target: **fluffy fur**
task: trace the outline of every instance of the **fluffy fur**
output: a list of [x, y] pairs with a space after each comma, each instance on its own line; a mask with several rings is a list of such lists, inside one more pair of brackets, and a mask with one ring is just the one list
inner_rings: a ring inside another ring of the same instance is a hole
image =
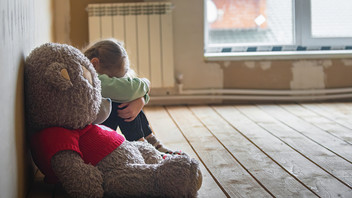
[[[100, 83], [95, 70], [86, 57], [77, 49], [71, 46], [51, 43], [47, 43], [33, 50], [30, 55], [26, 58], [25, 75], [25, 91], [27, 111], [26, 113], [29, 126], [33, 128], [40, 129], [55, 126], [59, 126], [72, 129], [81, 128], [94, 121], [98, 113], [101, 100], [101, 93]], [[83, 65], [92, 75], [92, 87], [83, 76]], [[62, 69], [66, 69], [70, 77], [70, 81], [59, 75]]]
[[[51, 167], [66, 191], [72, 197], [160, 197], [195, 197], [203, 181], [198, 162], [187, 155], [173, 156], [163, 160], [159, 153], [149, 144], [142, 142], [132, 142], [124, 141], [121, 145], [106, 156], [95, 166], [85, 163], [77, 152], [69, 150], [58, 151], [51, 159]], [[33, 50], [26, 60], [25, 73], [26, 120], [30, 128], [37, 131], [50, 127], [61, 127], [69, 129], [80, 129], [92, 123], [108, 111], [99, 111], [101, 105], [106, 104], [101, 102], [100, 82], [93, 67], [87, 58], [77, 49], [68, 45], [48, 43]]]

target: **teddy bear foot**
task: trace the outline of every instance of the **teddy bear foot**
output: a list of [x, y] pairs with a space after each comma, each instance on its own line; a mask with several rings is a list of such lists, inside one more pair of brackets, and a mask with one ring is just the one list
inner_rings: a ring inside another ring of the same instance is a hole
[[201, 188], [203, 179], [202, 173], [201, 172], [199, 168], [197, 171], [197, 182], [198, 180], [197, 185], [197, 191]]
[[157, 171], [157, 179], [160, 191], [160, 196], [177, 197], [197, 197], [197, 192], [200, 188], [202, 184], [202, 175], [199, 167], [199, 163], [195, 159], [191, 159], [188, 155], [179, 155], [177, 156], [173, 156], [165, 159], [163, 163]]

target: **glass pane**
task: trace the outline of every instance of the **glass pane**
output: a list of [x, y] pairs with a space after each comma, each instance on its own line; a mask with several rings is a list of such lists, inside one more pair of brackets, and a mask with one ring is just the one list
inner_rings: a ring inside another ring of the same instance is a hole
[[216, 44], [243, 45], [259, 45], [292, 44], [294, 40], [293, 35], [292, 0], [206, 0], [207, 4], [207, 31], [208, 45]]
[[312, 37], [352, 37], [352, 0], [311, 0], [312, 27]]

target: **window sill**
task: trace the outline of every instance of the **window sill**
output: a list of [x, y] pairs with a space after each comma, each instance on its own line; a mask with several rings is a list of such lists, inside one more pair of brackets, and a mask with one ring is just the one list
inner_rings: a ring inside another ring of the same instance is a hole
[[273, 52], [274, 51], [267, 52], [233, 52], [211, 53], [204, 53], [204, 57], [206, 61], [230, 61], [253, 60], [277, 60], [300, 59], [325, 59], [348, 58], [352, 58], [352, 50], [331, 50], [327, 51], [287, 51]]

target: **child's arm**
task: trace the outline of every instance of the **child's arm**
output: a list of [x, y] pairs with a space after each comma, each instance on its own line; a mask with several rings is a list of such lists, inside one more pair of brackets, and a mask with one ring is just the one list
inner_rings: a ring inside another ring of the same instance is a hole
[[124, 109], [121, 109], [117, 110], [118, 114], [119, 117], [123, 118], [125, 122], [128, 122], [133, 121], [140, 112], [144, 106], [145, 105], [145, 101], [143, 97], [142, 97], [140, 98], [139, 98], [130, 102], [120, 104], [118, 107]]
[[101, 79], [102, 87], [102, 95], [107, 98], [110, 98], [115, 102], [123, 103], [132, 101], [138, 98], [145, 97], [146, 102], [148, 102], [149, 98], [150, 97], [146, 94], [149, 92], [149, 80], [148, 80], [144, 78], [130, 78], [126, 77], [120, 78], [111, 78], [104, 74], [99, 76], [100, 81]]

